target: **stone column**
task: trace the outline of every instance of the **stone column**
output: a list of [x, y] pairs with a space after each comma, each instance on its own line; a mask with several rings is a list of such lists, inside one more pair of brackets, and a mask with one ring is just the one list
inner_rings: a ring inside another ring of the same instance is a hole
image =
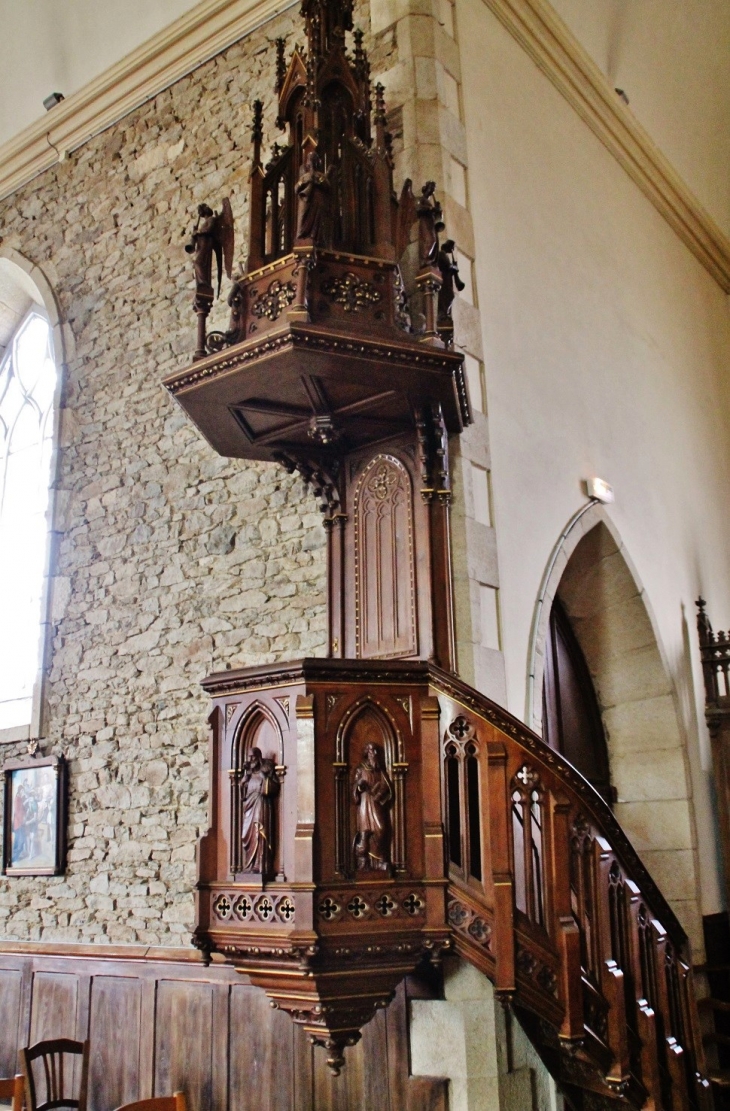
[[375, 73], [384, 85], [394, 143], [396, 183], [412, 177], [415, 193], [426, 180], [434, 180], [443, 206], [447, 236], [456, 242], [461, 275], [467, 288], [454, 301], [455, 348], [464, 352], [474, 424], [451, 447], [454, 484], [452, 531], [458, 672], [464, 680], [502, 704], [506, 694], [499, 626], [499, 580], [489, 486], [490, 464], [481, 327], [473, 267], [475, 248], [473, 223], [469, 209], [467, 144], [461, 109], [461, 73], [455, 5], [449, 0], [371, 0], [371, 27], [374, 38], [371, 59]]
[[507, 1016], [495, 997], [492, 983], [472, 966], [458, 958], [448, 958], [445, 963], [444, 1000], [412, 1000], [410, 1018], [412, 1075], [447, 1078], [449, 1082], [449, 1111], [564, 1111], [564, 1102], [547, 1070], [516, 1020]]

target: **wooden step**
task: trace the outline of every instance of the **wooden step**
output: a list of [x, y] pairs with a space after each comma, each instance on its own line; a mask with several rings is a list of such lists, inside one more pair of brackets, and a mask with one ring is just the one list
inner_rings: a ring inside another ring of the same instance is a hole
[[714, 1044], [724, 1046], [730, 1046], [730, 1035], [714, 1032], [708, 1033], [703, 1036], [703, 1044], [707, 1045], [710, 1044]]
[[712, 997], [706, 997], [698, 1000], [698, 1007], [703, 1010], [708, 1010], [720, 1012], [726, 1012], [730, 1013], [730, 1002]]

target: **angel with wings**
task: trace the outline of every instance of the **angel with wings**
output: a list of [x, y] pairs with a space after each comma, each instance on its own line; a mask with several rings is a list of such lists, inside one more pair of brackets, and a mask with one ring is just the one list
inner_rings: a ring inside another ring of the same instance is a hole
[[219, 296], [223, 269], [227, 276], [231, 277], [234, 247], [233, 217], [229, 199], [225, 198], [222, 203], [221, 212], [216, 214], [207, 204], [199, 204], [198, 209], [198, 221], [185, 248], [186, 252], [193, 255], [193, 262], [196, 284], [196, 295], [212, 300], [213, 295], [212, 276], [212, 263], [214, 253], [217, 261], [217, 291]]

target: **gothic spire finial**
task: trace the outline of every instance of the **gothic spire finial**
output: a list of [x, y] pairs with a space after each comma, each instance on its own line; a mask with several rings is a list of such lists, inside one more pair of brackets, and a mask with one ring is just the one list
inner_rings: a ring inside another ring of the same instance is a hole
[[260, 156], [263, 133], [263, 103], [259, 100], [255, 100], [253, 107], [252, 137], [253, 145], [253, 166], [256, 167], [260, 166], [261, 160]]
[[276, 79], [275, 90], [278, 95], [283, 87], [286, 75], [285, 46], [285, 40], [282, 36], [276, 39]]

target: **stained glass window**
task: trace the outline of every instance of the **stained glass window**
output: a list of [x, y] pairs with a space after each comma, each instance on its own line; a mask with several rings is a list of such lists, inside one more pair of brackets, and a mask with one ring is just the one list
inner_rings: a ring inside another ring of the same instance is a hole
[[35, 311], [28, 314], [13, 336], [0, 363], [0, 729], [31, 725], [34, 689], [40, 668], [43, 587], [48, 539], [47, 512], [54, 423], [53, 416], [57, 371], [53, 358], [49, 323]]

